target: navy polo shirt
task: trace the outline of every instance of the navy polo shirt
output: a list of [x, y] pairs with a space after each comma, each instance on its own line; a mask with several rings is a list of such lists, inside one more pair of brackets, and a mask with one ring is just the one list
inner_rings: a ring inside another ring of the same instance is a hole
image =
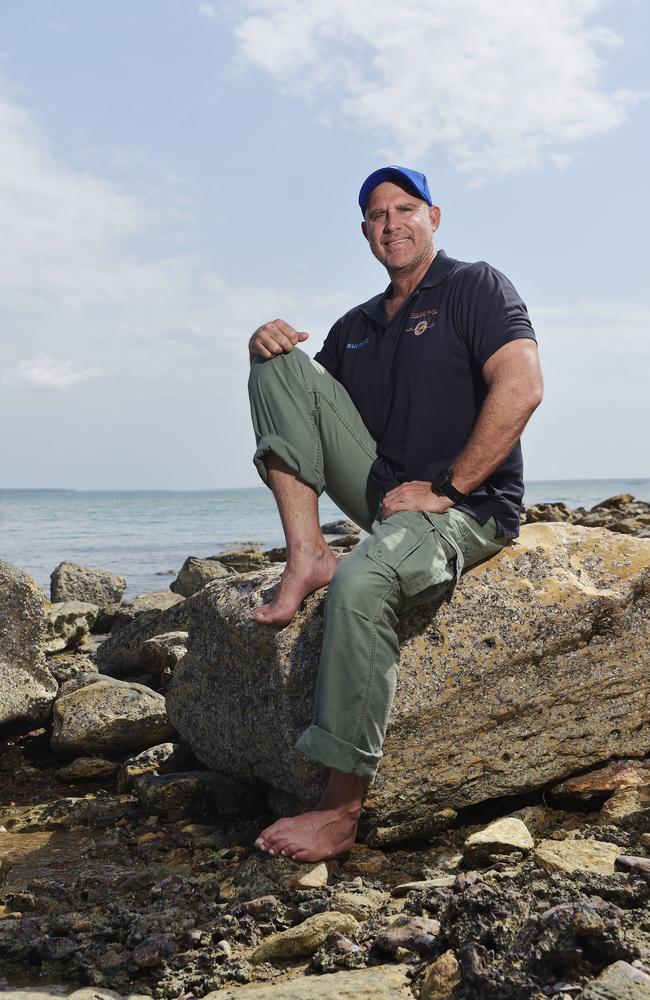
[[[423, 279], [395, 317], [389, 323], [383, 305], [393, 288], [352, 309], [334, 324], [315, 359], [346, 388], [378, 446], [378, 456], [371, 469], [371, 477], [383, 494], [403, 482], [416, 480], [433, 481], [441, 471], [452, 465], [468, 439], [488, 390], [480, 370], [494, 352], [513, 339], [536, 339], [524, 304], [508, 278], [485, 262], [468, 263], [452, 259], [440, 249]], [[494, 515], [501, 537], [516, 537], [519, 532], [519, 510], [524, 490], [521, 446], [519, 440], [499, 467], [456, 508], [469, 514], [483, 524]]]

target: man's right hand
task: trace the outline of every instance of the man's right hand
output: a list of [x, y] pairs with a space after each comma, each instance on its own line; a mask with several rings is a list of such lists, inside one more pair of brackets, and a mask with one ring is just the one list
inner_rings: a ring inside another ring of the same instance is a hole
[[309, 333], [296, 331], [291, 325], [280, 319], [276, 319], [261, 326], [254, 332], [249, 342], [249, 351], [251, 364], [256, 355], [266, 360], [282, 353], [289, 353], [297, 344], [307, 340]]

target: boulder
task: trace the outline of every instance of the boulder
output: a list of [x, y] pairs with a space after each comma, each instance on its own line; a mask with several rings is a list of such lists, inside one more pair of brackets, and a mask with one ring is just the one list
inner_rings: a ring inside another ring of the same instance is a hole
[[229, 777], [208, 771], [187, 771], [182, 773], [162, 774], [142, 774], [133, 781], [133, 789], [144, 810], [152, 814], [162, 814], [175, 809], [187, 810], [194, 814], [202, 814], [218, 817], [235, 817], [243, 815], [253, 815], [264, 810], [265, 800], [260, 800], [252, 789]]
[[131, 621], [116, 631], [112, 630], [110, 635], [97, 649], [96, 660], [100, 670], [108, 672], [119, 671], [125, 672], [145, 665], [142, 655], [143, 644], [150, 638], [168, 633], [187, 630], [189, 622], [189, 603], [193, 598], [185, 599], [173, 594], [168, 595], [174, 600], [172, 605], [162, 610], [153, 609], [139, 614]]
[[122, 603], [117, 610], [111, 628], [111, 634], [114, 634], [141, 616], [148, 613], [159, 613], [167, 610], [183, 602], [183, 597], [179, 594], [175, 594], [167, 590], [141, 595]]
[[[457, 809], [493, 798], [527, 792], [617, 756], [640, 755], [650, 752], [650, 679], [647, 668], [650, 547], [644, 540], [563, 524], [525, 525], [518, 541], [464, 574], [450, 602], [414, 609], [400, 621], [401, 669], [381, 766], [364, 804], [363, 829], [422, 823], [445, 808]], [[281, 574], [279, 567], [209, 585], [192, 598], [189, 651], [176, 667], [166, 698], [171, 721], [203, 763], [247, 781], [258, 779], [312, 804], [324, 780], [324, 771], [293, 749], [294, 741], [310, 722], [322, 631], [322, 592], [308, 597], [295, 621], [281, 631], [251, 623], [249, 609], [264, 601]]]
[[259, 548], [255, 547], [243, 547], [221, 552], [209, 557], [209, 561], [215, 561], [225, 567], [231, 573], [248, 573], [259, 569], [267, 564], [266, 554]]
[[96, 604], [73, 600], [49, 604], [46, 613], [46, 630], [43, 645], [44, 651], [49, 654], [75, 648], [81, 644], [84, 639], [90, 632], [97, 618], [99, 610]]
[[57, 700], [53, 713], [52, 749], [57, 753], [67, 755], [107, 752], [140, 751], [169, 738], [174, 732], [168, 720], [163, 696], [139, 684], [105, 679], [73, 691]]
[[211, 580], [231, 575], [229, 569], [222, 563], [214, 559], [206, 559], [190, 556], [185, 561], [177, 577], [170, 585], [171, 591], [184, 597], [189, 597], [203, 588]]
[[99, 611], [95, 625], [96, 631], [109, 631], [115, 613], [126, 588], [126, 581], [124, 577], [106, 570], [93, 568], [68, 562], [61, 562], [51, 574], [51, 602], [78, 601], [87, 602], [98, 605]]
[[47, 668], [42, 650], [46, 626], [46, 597], [26, 572], [0, 559], [0, 727], [9, 724], [39, 724], [48, 718], [59, 685]]

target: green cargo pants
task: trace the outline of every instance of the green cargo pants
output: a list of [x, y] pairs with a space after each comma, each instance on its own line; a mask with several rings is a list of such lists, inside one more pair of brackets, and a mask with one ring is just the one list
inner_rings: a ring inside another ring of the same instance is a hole
[[384, 521], [377, 520], [381, 496], [369, 480], [370, 468], [376, 457], [376, 445], [346, 390], [322, 367], [298, 348], [269, 360], [256, 359], [251, 368], [249, 386], [252, 419], [257, 443], [254, 461], [262, 480], [268, 482], [264, 456], [272, 451], [320, 495], [324, 491], [353, 520], [370, 533], [341, 563], [329, 586], [325, 604], [324, 632], [312, 723], [295, 746], [308, 757], [329, 768], [373, 779], [382, 755], [382, 747], [396, 687], [400, 656], [396, 628], [399, 614], [412, 607], [448, 596], [464, 568], [497, 553], [509, 540], [497, 537], [494, 518], [482, 526], [473, 518], [452, 508], [443, 514], [408, 511], [395, 514]]

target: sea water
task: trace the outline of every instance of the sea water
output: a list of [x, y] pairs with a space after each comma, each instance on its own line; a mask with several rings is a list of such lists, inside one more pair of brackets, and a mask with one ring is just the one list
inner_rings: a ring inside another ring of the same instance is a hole
[[[274, 546], [283, 544], [282, 527], [271, 495], [265, 487], [203, 491], [88, 491], [66, 490], [0, 490], [0, 558], [24, 568], [49, 595], [50, 574], [58, 563], [68, 561], [117, 572], [127, 579], [126, 597], [167, 588], [188, 555], [205, 557], [244, 543]], [[608, 480], [531, 481], [526, 485], [526, 504], [560, 500], [572, 507], [591, 507], [609, 496], [628, 492], [640, 499], [650, 500], [650, 479]], [[325, 495], [320, 500], [321, 523], [344, 516]]]

